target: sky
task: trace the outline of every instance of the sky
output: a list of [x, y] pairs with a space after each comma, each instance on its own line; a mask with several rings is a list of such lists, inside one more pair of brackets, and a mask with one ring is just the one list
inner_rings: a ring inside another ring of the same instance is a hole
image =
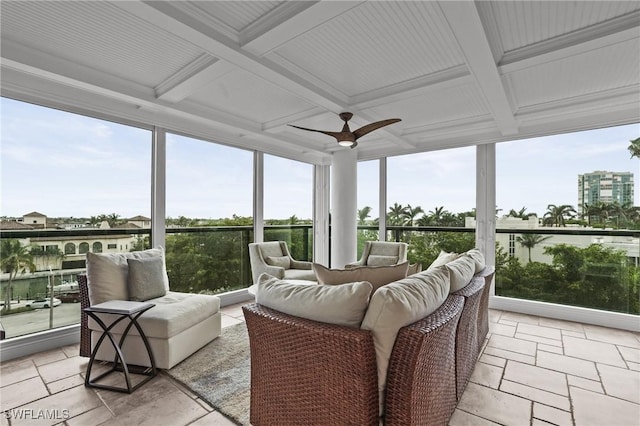
[[[50, 217], [86, 217], [115, 213], [124, 218], [140, 215], [150, 216], [151, 136], [150, 131], [28, 104], [0, 97], [0, 216], [19, 217], [34, 210]], [[640, 136], [640, 124], [624, 126], [496, 144], [497, 207], [504, 213], [526, 207], [527, 211], [544, 215], [548, 204], [568, 204], [577, 206], [577, 175], [598, 170], [635, 173], [635, 205], [640, 205], [640, 160], [631, 159], [627, 148], [630, 140]], [[252, 215], [252, 152], [170, 134], [167, 138], [167, 217], [216, 218]], [[475, 146], [387, 158], [388, 184], [388, 204], [420, 206], [427, 212], [441, 206], [454, 213], [472, 210], [475, 204]], [[264, 218], [312, 218], [313, 167], [308, 164], [265, 154]], [[378, 217], [378, 160], [358, 163], [358, 208], [372, 206], [371, 218]]]

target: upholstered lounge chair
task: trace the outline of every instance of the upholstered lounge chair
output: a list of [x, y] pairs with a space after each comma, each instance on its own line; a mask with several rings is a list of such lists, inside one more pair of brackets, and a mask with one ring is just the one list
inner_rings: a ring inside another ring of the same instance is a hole
[[[169, 290], [162, 249], [151, 249], [139, 252], [116, 254], [97, 254], [89, 253], [87, 257], [87, 273], [78, 275], [81, 308], [109, 300], [129, 300], [132, 293], [126, 286], [130, 283], [129, 277], [131, 273], [127, 259], [162, 256], [162, 270], [165, 289], [146, 301], [156, 305], [139, 317], [138, 322], [146, 334], [153, 352], [157, 368], [169, 369], [220, 335], [221, 325], [220, 300], [218, 296], [175, 292]], [[144, 366], [150, 366], [144, 344], [134, 327], [125, 340], [123, 351], [125, 361], [129, 364]], [[81, 310], [81, 324], [80, 356], [89, 357], [102, 332], [98, 324]], [[95, 358], [99, 360], [114, 361], [115, 351], [107, 342], [103, 342]], [[113, 329], [114, 337], [119, 340], [128, 322], [123, 321]], [[102, 320], [108, 325], [115, 319], [107, 314], [99, 314]]]
[[408, 245], [406, 243], [398, 242], [372, 241], [366, 241], [363, 250], [361, 258], [356, 262], [345, 265], [345, 267], [349, 268], [361, 266], [386, 266], [398, 264], [407, 261], [407, 249]]
[[249, 244], [249, 250], [253, 280], [256, 283], [260, 275], [265, 272], [280, 279], [303, 280], [308, 280], [315, 281], [316, 277], [311, 262], [301, 261], [293, 259], [285, 241], [273, 241], [273, 242], [253, 243]]

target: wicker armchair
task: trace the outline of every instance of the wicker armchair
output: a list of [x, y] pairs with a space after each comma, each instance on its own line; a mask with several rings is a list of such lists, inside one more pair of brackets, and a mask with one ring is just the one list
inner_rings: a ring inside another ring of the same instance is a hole
[[[321, 323], [288, 315], [256, 304], [243, 306], [249, 336], [251, 355], [251, 391], [250, 420], [252, 425], [298, 425], [303, 424], [326, 425], [375, 425], [379, 423], [379, 410], [375, 353], [371, 331]], [[456, 332], [464, 303], [464, 297], [451, 295], [438, 310], [425, 318], [400, 330], [390, 360], [384, 409], [385, 425], [446, 425], [456, 406]]]

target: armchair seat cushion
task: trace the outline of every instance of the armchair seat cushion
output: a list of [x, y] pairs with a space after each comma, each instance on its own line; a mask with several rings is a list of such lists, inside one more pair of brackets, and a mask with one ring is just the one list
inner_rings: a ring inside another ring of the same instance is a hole
[[[169, 291], [165, 296], [148, 300], [149, 304], [154, 302], [155, 306], [139, 317], [138, 321], [148, 338], [168, 339], [194, 326], [219, 312], [220, 306], [220, 299], [216, 296], [175, 292]], [[129, 321], [124, 320], [111, 329], [114, 334], [122, 334]], [[100, 318], [108, 325], [117, 317], [107, 314], [99, 314]], [[96, 331], [101, 331], [100, 327], [93, 319], [89, 317], [89, 329]], [[140, 335], [134, 326], [129, 332], [130, 335]]]

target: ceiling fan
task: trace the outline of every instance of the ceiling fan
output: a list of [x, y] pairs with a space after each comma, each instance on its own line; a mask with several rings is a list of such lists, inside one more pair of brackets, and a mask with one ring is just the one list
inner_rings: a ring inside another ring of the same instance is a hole
[[358, 144], [357, 139], [373, 131], [385, 126], [401, 121], [401, 119], [396, 118], [379, 121], [368, 124], [352, 132], [349, 128], [348, 121], [352, 118], [353, 114], [349, 112], [344, 112], [339, 114], [339, 117], [345, 122], [341, 132], [326, 131], [313, 129], [292, 125], [289, 126], [304, 130], [322, 133], [336, 138], [339, 145], [346, 147], [355, 148]]

